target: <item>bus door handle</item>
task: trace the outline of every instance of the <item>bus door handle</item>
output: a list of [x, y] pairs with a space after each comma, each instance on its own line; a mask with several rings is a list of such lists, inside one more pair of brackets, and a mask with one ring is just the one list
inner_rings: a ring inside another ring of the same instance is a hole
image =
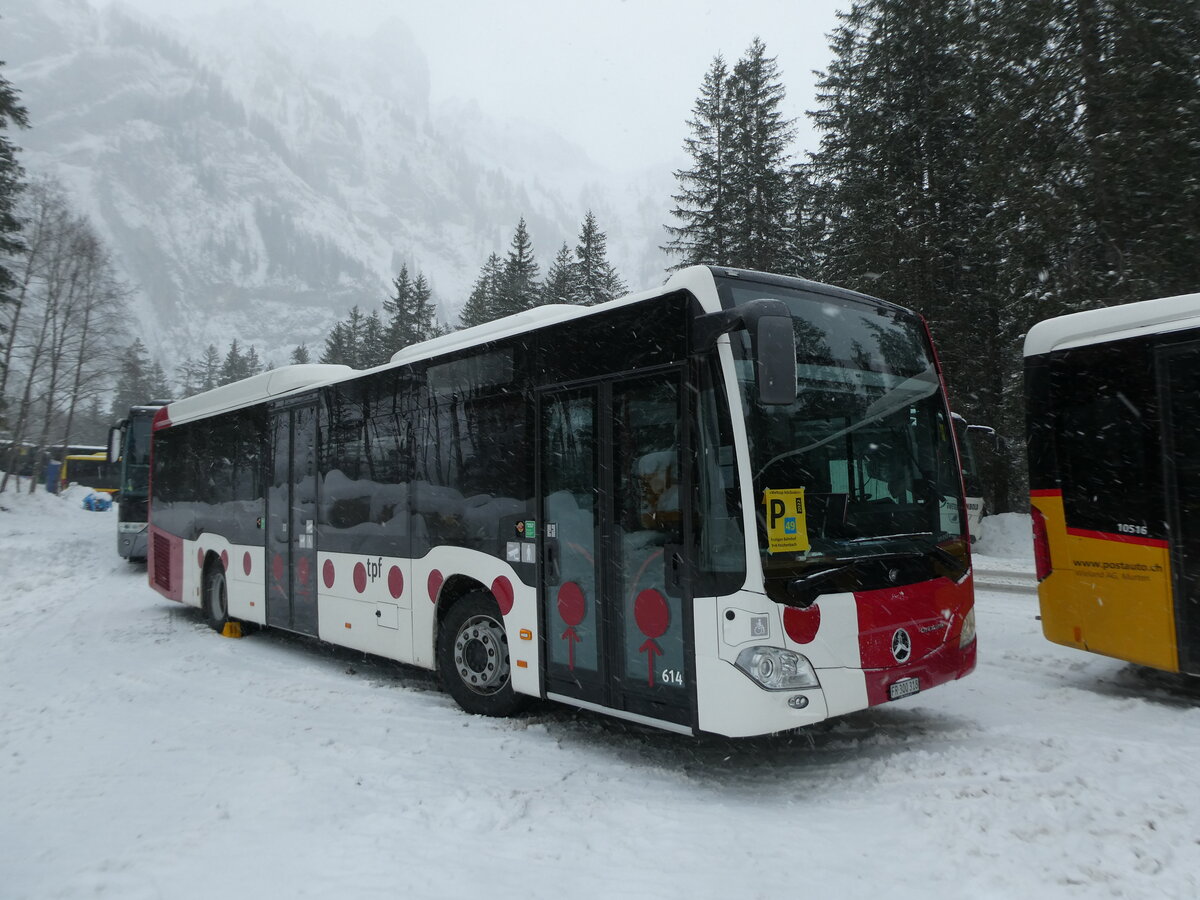
[[543, 554], [543, 582], [549, 585], [557, 584], [561, 581], [560, 560], [558, 541], [554, 539], [544, 539]]

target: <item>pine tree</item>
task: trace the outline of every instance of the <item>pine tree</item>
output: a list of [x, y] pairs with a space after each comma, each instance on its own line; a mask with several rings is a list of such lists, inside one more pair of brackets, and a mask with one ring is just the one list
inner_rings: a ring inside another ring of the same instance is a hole
[[222, 385], [229, 384], [247, 377], [247, 366], [246, 361], [238, 345], [238, 340], [234, 338], [231, 343], [223, 362], [218, 377], [218, 383]]
[[569, 245], [564, 242], [547, 271], [542, 287], [539, 301], [540, 305], [553, 304], [578, 304], [583, 302], [577, 265]]
[[147, 396], [143, 402], [159, 401], [171, 399], [172, 393], [170, 383], [162, 366], [158, 360], [152, 360], [147, 375], [146, 385], [147, 389]]
[[[6, 260], [22, 252], [24, 246], [19, 236], [22, 226], [15, 214], [15, 208], [23, 183], [24, 171], [17, 161], [15, 146], [5, 134], [10, 125], [25, 129], [29, 126], [27, 110], [18, 102], [17, 93], [9, 81], [0, 74], [0, 308], [15, 302], [12, 292], [18, 282], [6, 264]], [[4, 333], [7, 327], [6, 321], [0, 320], [0, 334]], [[0, 60], [0, 68], [5, 64]]]
[[599, 229], [594, 214], [589, 210], [582, 225], [578, 243], [575, 249], [577, 273], [581, 302], [587, 305], [593, 305], [607, 301], [626, 292], [626, 286], [607, 259], [607, 239], [605, 233]]
[[323, 353], [319, 361], [324, 364], [350, 365], [352, 361], [352, 348], [346, 324], [342, 322], [338, 322], [327, 337]]
[[728, 214], [731, 265], [764, 271], [777, 271], [786, 267], [788, 260], [787, 230], [789, 207], [788, 174], [789, 145], [794, 134], [791, 121], [784, 117], [781, 108], [785, 95], [775, 57], [767, 57], [764, 43], [756, 37], [743, 57], [735, 66], [730, 81], [730, 165]]
[[244, 358], [246, 377], [259, 374], [264, 371], [264, 367], [257, 353], [255, 346], [251, 345]]
[[692, 117], [687, 123], [692, 132], [684, 142], [684, 149], [692, 159], [692, 168], [674, 172], [680, 192], [671, 196], [676, 204], [671, 213], [682, 224], [665, 226], [670, 239], [662, 249], [681, 258], [674, 269], [696, 264], [727, 264], [730, 252], [728, 199], [730, 171], [730, 154], [729, 72], [722, 56], [717, 54], [703, 78], [700, 95], [693, 108]]
[[1200, 75], [1200, 5], [1184, 0], [1125, 0], [1121, 3], [1079, 0], [1071, 5], [1076, 46], [1066, 45], [1077, 57], [1081, 194], [1091, 226], [1091, 247], [1084, 251], [1100, 276], [1092, 292], [1104, 302], [1122, 302], [1195, 290], [1200, 280]]
[[373, 311], [370, 315], [366, 317], [363, 330], [363, 342], [358, 355], [357, 368], [370, 368], [380, 365], [389, 361], [391, 356], [387, 332], [378, 311]]
[[460, 314], [458, 327], [466, 328], [492, 321], [497, 317], [501, 283], [503, 276], [503, 263], [498, 254], [492, 253], [484, 265]]
[[495, 317], [502, 317], [528, 309], [535, 304], [539, 293], [538, 277], [539, 268], [534, 256], [532, 245], [523, 216], [516, 227], [504, 265], [496, 301]]
[[294, 348], [290, 357], [290, 364], [295, 365], [310, 364], [310, 352], [306, 344], [302, 343]]
[[200, 392], [211, 390], [220, 384], [221, 357], [215, 345], [211, 344], [206, 347], [198, 367], [198, 372], [200, 379], [198, 388]]
[[349, 315], [344, 324], [344, 334], [346, 342], [347, 357], [343, 363], [357, 369], [365, 368], [364, 364], [366, 345], [366, 334], [367, 318], [361, 313], [360, 308], [356, 305], [351, 308]]
[[386, 343], [390, 351], [388, 355], [413, 344], [426, 340], [434, 334], [434, 308], [431, 289], [423, 273], [418, 273], [415, 279], [411, 279], [406, 265], [402, 265], [400, 272], [393, 280], [394, 294], [383, 300], [383, 309], [388, 318], [386, 330]]
[[[146, 347], [140, 339], [136, 339], [120, 353], [113, 399], [110, 412], [111, 418], [115, 420], [125, 416], [130, 406], [143, 404], [155, 399], [160, 399], [154, 395], [160, 393], [165, 386], [165, 379], [159, 366], [155, 372]], [[155, 379], [162, 379], [160, 383]]]

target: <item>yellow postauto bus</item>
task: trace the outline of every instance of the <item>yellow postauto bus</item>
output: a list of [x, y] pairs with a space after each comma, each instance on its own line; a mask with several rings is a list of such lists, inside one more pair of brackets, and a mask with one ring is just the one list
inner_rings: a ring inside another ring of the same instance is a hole
[[99, 452], [88, 454], [70, 454], [65, 457], [59, 473], [60, 491], [73, 483], [84, 485], [96, 491], [112, 494], [119, 490], [119, 470], [117, 466], [109, 462], [106, 452]]
[[1029, 330], [1024, 347], [1031, 507], [1041, 615], [1045, 637], [1054, 642], [1164, 670], [1200, 675], [1200, 293], [1077, 313], [1041, 322]]

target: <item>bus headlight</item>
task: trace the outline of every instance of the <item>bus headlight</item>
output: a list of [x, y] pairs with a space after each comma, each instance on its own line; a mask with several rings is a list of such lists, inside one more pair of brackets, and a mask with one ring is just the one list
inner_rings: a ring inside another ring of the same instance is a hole
[[744, 649], [738, 655], [735, 666], [766, 690], [788, 690], [819, 687], [819, 682], [810, 661], [802, 655], [789, 650], [772, 647], [758, 646]]
[[964, 617], [960, 638], [960, 649], [966, 648], [976, 638], [975, 613], [973, 606]]

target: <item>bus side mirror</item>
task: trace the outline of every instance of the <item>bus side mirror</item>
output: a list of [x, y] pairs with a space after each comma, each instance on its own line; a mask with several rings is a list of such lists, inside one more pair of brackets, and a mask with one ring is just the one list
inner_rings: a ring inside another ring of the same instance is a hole
[[988, 426], [978, 425], [968, 425], [967, 430], [968, 434], [974, 438], [980, 440], [990, 451], [995, 452], [999, 450], [999, 445], [998, 436], [994, 428]]
[[756, 328], [751, 334], [756, 364], [759, 399], [762, 404], [787, 405], [795, 402], [797, 391], [796, 351], [793, 327], [791, 316], [765, 315], [757, 319]]
[[746, 303], [734, 308], [700, 316], [694, 320], [692, 331], [693, 352], [707, 352], [721, 335], [737, 330], [747, 329], [751, 340], [751, 352], [755, 362], [759, 402], [769, 405], [787, 405], [795, 402], [797, 387], [795, 338], [790, 309], [782, 300], [763, 298]]
[[110, 428], [108, 436], [107, 460], [110, 464], [118, 462], [120, 458], [123, 430], [121, 426], [114, 426]]

